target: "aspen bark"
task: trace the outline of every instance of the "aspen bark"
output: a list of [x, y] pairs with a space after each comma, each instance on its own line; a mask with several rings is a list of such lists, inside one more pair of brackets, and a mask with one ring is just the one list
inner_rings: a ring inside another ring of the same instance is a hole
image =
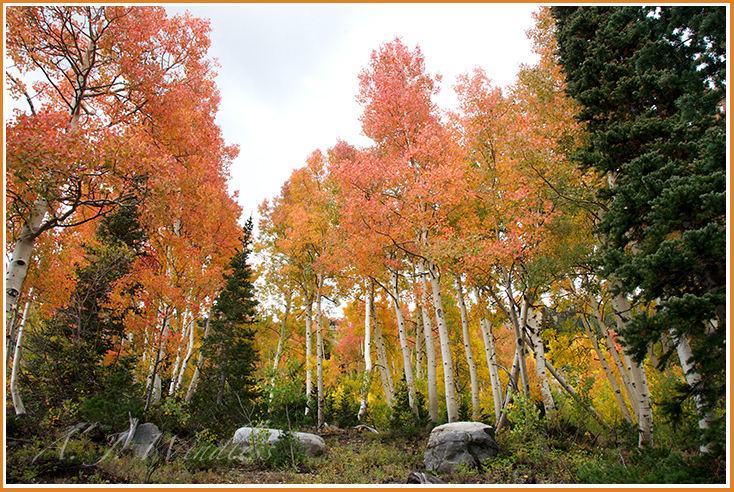
[[305, 361], [306, 366], [305, 370], [306, 384], [306, 400], [307, 402], [305, 410], [305, 415], [308, 415], [310, 409], [312, 388], [311, 375], [312, 342], [312, 307], [313, 299], [310, 297], [306, 300], [305, 311], [306, 332], [305, 337], [306, 348]]
[[637, 398], [635, 398], [635, 391], [631, 383], [627, 372], [627, 368], [618, 351], [607, 326], [598, 308], [597, 304], [593, 298], [589, 295], [589, 302], [592, 308], [592, 312], [597, 320], [604, 337], [605, 344], [614, 361], [633, 410], [634, 417], [634, 421], [637, 422], [637, 417], [639, 413], [639, 403]]
[[369, 386], [372, 369], [371, 348], [371, 310], [373, 302], [373, 287], [372, 280], [368, 279], [366, 282], [365, 307], [364, 332], [364, 350], [365, 368], [363, 376], [360, 405], [357, 418], [360, 421], [365, 417], [368, 407]]
[[22, 227], [6, 271], [6, 278], [5, 282], [6, 294], [6, 305], [5, 309], [6, 319], [18, 302], [23, 283], [27, 275], [28, 269], [31, 259], [35, 240], [48, 210], [48, 202], [43, 198], [39, 196], [36, 200], [32, 209], [30, 218]]
[[[177, 388], [178, 375], [181, 367], [182, 358], [181, 357], [181, 347], [179, 346], [176, 350], [176, 357], [171, 374], [171, 380], [169, 385], [168, 394], [170, 397], [174, 394]], [[181, 339], [183, 340], [189, 338], [188, 331], [189, 327], [188, 322], [188, 311], [185, 311], [182, 317], [181, 330]]]
[[317, 319], [317, 396], [317, 428], [322, 428], [325, 422], [325, 405], [324, 396], [323, 373], [323, 360], [324, 356], [323, 333], [323, 322], [321, 301], [322, 296], [323, 278], [320, 273], [317, 277], [317, 293], [316, 297]]
[[423, 348], [425, 341], [423, 333], [423, 324], [419, 321], [415, 321], [415, 343], [414, 347], [415, 357], [415, 378], [419, 380], [423, 379]]
[[[651, 405], [651, 399], [645, 373], [644, 365], [633, 362], [624, 350], [623, 356], [634, 392], [634, 397], [638, 403], [638, 410], [637, 417], [638, 421], [639, 437], [638, 445], [642, 447], [645, 445], [653, 446], [653, 417]], [[631, 311], [628, 299], [621, 293], [613, 297], [612, 302], [616, 319], [619, 327], [623, 327], [628, 322]]]
[[392, 272], [393, 289], [392, 296], [398, 327], [399, 340], [403, 359], [404, 374], [409, 396], [409, 404], [411, 411], [417, 419], [419, 415], [416, 404], [416, 391], [413, 374], [410, 351], [408, 344], [404, 318], [400, 304], [400, 295], [398, 285], [398, 273]]
[[20, 363], [22, 356], [22, 340], [26, 325], [29, 317], [31, 301], [31, 294], [33, 289], [31, 288], [28, 294], [28, 300], [25, 305], [21, 321], [18, 330], [14, 352], [11, 376], [10, 385], [10, 390], [15, 411], [16, 416], [24, 416], [26, 412], [18, 387], [18, 378], [20, 370]]
[[480, 322], [485, 348], [485, 352], [490, 376], [490, 380], [493, 396], [496, 423], [499, 421], [502, 409], [503, 399], [502, 390], [497, 365], [497, 357], [494, 342], [494, 338], [489, 321], [485, 318], [481, 318]]
[[275, 376], [283, 350], [283, 344], [284, 342], [287, 323], [290, 313], [292, 298], [292, 290], [288, 290], [286, 294], [286, 303], [284, 316], [282, 322], [275, 354], [272, 367], [273, 375], [270, 382], [269, 404], [272, 403], [274, 396]]
[[427, 290], [426, 280], [422, 264], [418, 264], [420, 283], [420, 296], [418, 308], [422, 319], [426, 350], [426, 369], [429, 417], [432, 423], [438, 424], [438, 399], [435, 350], [432, 326], [427, 306], [429, 304]]
[[455, 286], [457, 298], [457, 302], [459, 306], [462, 325], [463, 340], [467, 362], [469, 368], [471, 389], [472, 409], [472, 419], [475, 421], [479, 419], [481, 412], [479, 400], [479, 392], [477, 370], [471, 345], [471, 340], [467, 312], [461, 279], [459, 274], [455, 274]]
[[449, 423], [458, 421], [458, 409], [454, 377], [453, 364], [451, 357], [451, 353], [450, 340], [445, 320], [440, 288], [440, 277], [437, 266], [431, 260], [426, 267], [430, 276], [433, 298], [433, 303], [438, 327], [441, 349], [442, 362], [444, 370], [444, 381], [448, 419]]
[[515, 338], [516, 354], [520, 355], [517, 360], [518, 368], [518, 372], [525, 397], [529, 395], [529, 385], [524, 352], [524, 338], [520, 324], [523, 319], [523, 327], [526, 320], [527, 312], [527, 306], [524, 301], [519, 318], [517, 312], [510, 281], [508, 275], [505, 292], [508, 298], [508, 308], [503, 304], [498, 295], [492, 288], [488, 290], [497, 305], [512, 325]]
[[[190, 402], [197, 387], [204, 361], [204, 354], [200, 347], [195, 368], [185, 398], [185, 402]], [[211, 311], [210, 308], [205, 324], [205, 329], [201, 344], [203, 344], [209, 334], [210, 329]]]
[[195, 342], [195, 337], [196, 321], [193, 316], [190, 316], [188, 323], [189, 328], [188, 333], [189, 338], [187, 346], [187, 352], [183, 360], [179, 373], [175, 389], [174, 390], [174, 394], [178, 392], [182, 386], [189, 362], [192, 356]]
[[385, 346], [380, 327], [375, 317], [374, 310], [373, 308], [372, 313], [374, 323], [375, 337], [375, 345], [381, 379], [387, 405], [391, 408], [393, 404], [394, 392], [393, 383]]
[[591, 342], [595, 352], [604, 370], [625, 421], [632, 425], [633, 421], [625, 401], [624, 396], [611, 368], [600, 348], [598, 341], [589, 324], [586, 316], [582, 313], [581, 318], [587, 336]]
[[[701, 376], [695, 369], [694, 356], [688, 341], [684, 334], [680, 334], [674, 329], [670, 329], [669, 332], [672, 340], [676, 343], [676, 348], [687, 384], [692, 389], [701, 384], [703, 380]], [[710, 429], [716, 417], [712, 411], [706, 411], [705, 406], [700, 394], [694, 393], [694, 402], [696, 406], [699, 420], [698, 421], [699, 428], [702, 432], [703, 441], [698, 450], [703, 454], [710, 453], [711, 442], [706, 442], [705, 435], [706, 431]]]
[[547, 419], [553, 421], [556, 416], [556, 409], [548, 380], [545, 363], [546, 360], [540, 325], [533, 309], [529, 305], [528, 309], [527, 322], [528, 333], [534, 350], [536, 363], [536, 374], [538, 378], [541, 396], [545, 410]]

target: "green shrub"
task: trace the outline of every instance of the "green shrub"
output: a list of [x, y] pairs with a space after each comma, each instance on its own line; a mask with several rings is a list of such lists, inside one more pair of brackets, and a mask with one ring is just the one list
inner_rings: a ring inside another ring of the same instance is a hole
[[86, 421], [95, 422], [117, 429], [128, 424], [129, 419], [128, 414], [139, 418], [143, 414], [144, 404], [141, 397], [143, 393], [140, 383], [135, 382], [132, 371], [135, 361], [134, 357], [129, 356], [118, 359], [117, 363], [110, 367], [101, 385], [103, 389], [96, 394], [82, 397], [80, 413]]
[[418, 417], [411, 411], [409, 403], [409, 391], [404, 376], [396, 388], [394, 403], [392, 407], [389, 425], [390, 429], [407, 433], [418, 433], [423, 432], [428, 424], [429, 418], [425, 397], [422, 392], [416, 390], [416, 399], [415, 404], [418, 411]]

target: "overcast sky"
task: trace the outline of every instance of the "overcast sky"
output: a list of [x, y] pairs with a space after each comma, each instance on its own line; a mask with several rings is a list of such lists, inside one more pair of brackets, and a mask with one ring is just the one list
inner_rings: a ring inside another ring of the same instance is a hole
[[445, 108], [454, 104], [452, 87], [457, 74], [470, 72], [476, 65], [482, 67], [497, 86], [503, 87], [513, 83], [520, 64], [536, 62], [525, 31], [533, 26], [531, 14], [538, 6], [523, 4], [428, 4], [260, 5], [208, 4], [165, 7], [171, 15], [188, 10], [195, 16], [210, 18], [212, 45], [209, 52], [220, 64], [217, 80], [222, 99], [218, 119], [226, 141], [240, 145], [240, 153], [231, 170], [231, 191], [237, 190], [245, 218], [251, 214], [257, 219], [257, 207], [263, 200], [275, 197], [293, 170], [304, 165], [308, 155], [317, 148], [325, 151], [336, 143], [337, 137], [359, 147], [370, 145], [371, 141], [362, 135], [359, 120], [361, 109], [356, 102], [359, 72], [368, 65], [371, 52], [398, 35], [411, 49], [419, 45], [424, 55], [428, 72], [443, 74], [442, 90], [437, 102]]

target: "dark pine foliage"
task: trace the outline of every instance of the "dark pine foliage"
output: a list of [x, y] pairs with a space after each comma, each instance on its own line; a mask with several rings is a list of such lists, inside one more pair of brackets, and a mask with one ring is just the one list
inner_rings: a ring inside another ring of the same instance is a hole
[[[211, 331], [202, 346], [207, 363], [202, 373], [202, 380], [197, 387], [196, 398], [196, 406], [204, 413], [211, 415], [219, 414], [218, 418], [223, 425], [219, 431], [224, 433], [249, 419], [258, 393], [256, 380], [254, 374], [259, 357], [254, 344], [255, 331], [252, 326], [256, 320], [258, 302], [255, 298], [255, 288], [253, 282], [253, 273], [248, 261], [252, 239], [252, 219], [246, 222], [243, 229], [242, 246], [237, 250], [230, 263], [230, 271], [225, 276], [226, 284], [214, 302], [211, 318]], [[217, 408], [218, 412], [212, 412], [211, 408]]]
[[581, 104], [580, 120], [588, 127], [590, 138], [577, 157], [581, 165], [608, 175], [611, 182], [603, 197], [607, 206], [597, 228], [606, 240], [599, 257], [604, 275], [619, 282], [625, 293], [641, 301], [655, 301], [656, 308], [633, 316], [620, 336], [639, 361], [643, 359], [650, 343], [658, 341], [663, 333], [685, 335], [692, 345], [695, 371], [703, 377], [702, 383], [687, 389], [687, 396], [701, 395], [709, 410], [720, 409], [725, 400], [726, 284], [726, 70], [726, 7], [697, 6], [683, 7], [636, 7], [554, 7], [561, 65], [567, 76], [567, 92]]
[[137, 206], [131, 205], [120, 207], [113, 213], [102, 218], [98, 227], [95, 242], [85, 247], [85, 263], [77, 271], [78, 280], [66, 306], [56, 311], [48, 322], [42, 323], [29, 332], [29, 350], [26, 355], [28, 367], [24, 383], [30, 394], [29, 403], [40, 411], [62, 405], [64, 401], [81, 402], [83, 410], [89, 409], [88, 418], [108, 424], [121, 415], [126, 420], [128, 410], [134, 410], [139, 406], [132, 379], [134, 360], [123, 353], [124, 327], [124, 313], [115, 312], [106, 306], [116, 282], [128, 273], [135, 258], [142, 254], [146, 238], [140, 224]]

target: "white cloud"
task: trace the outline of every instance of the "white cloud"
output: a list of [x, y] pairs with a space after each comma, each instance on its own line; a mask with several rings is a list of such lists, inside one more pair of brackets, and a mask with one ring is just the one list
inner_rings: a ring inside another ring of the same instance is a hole
[[218, 119], [227, 142], [240, 144], [241, 152], [232, 167], [231, 190], [238, 190], [245, 215], [254, 214], [261, 201], [276, 196], [293, 169], [303, 166], [308, 155], [317, 148], [327, 150], [339, 138], [357, 146], [369, 145], [369, 141], [362, 135], [358, 119], [361, 111], [355, 99], [358, 91], [358, 72], [368, 64], [371, 52], [398, 35], [409, 47], [420, 45], [429, 72], [443, 74], [442, 90], [436, 102], [445, 107], [455, 105], [452, 87], [457, 75], [481, 66], [499, 87], [512, 84], [521, 63], [530, 63], [535, 60], [525, 33], [533, 24], [530, 14], [537, 7], [523, 4], [437, 4], [239, 5], [219, 5], [166, 7], [172, 13], [190, 9], [193, 15], [211, 18], [212, 32], [211, 56], [218, 58], [221, 65], [217, 82], [221, 90], [222, 102]]

